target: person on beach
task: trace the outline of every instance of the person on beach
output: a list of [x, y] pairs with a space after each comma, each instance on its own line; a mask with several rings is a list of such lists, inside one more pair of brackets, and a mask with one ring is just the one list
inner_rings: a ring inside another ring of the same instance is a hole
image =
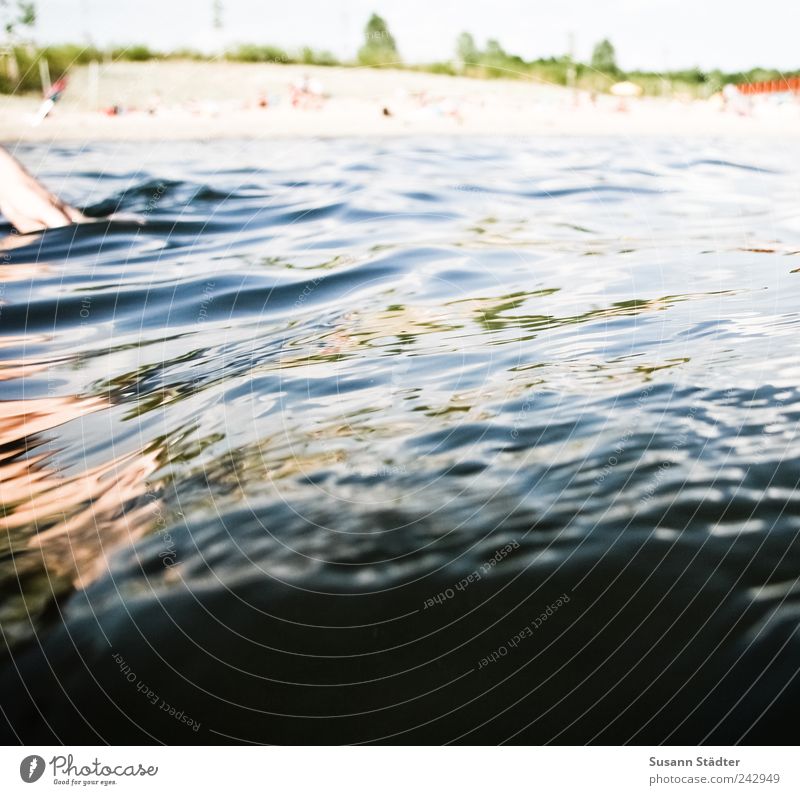
[[11, 225], [20, 233], [24, 234], [30, 232], [77, 223], [87, 220], [81, 212], [63, 202], [50, 192], [4, 149], [0, 147], [0, 212]]
[[56, 103], [61, 97], [67, 85], [67, 78], [64, 76], [57, 80], [49, 87], [45, 93], [45, 97], [33, 123], [33, 126], [37, 126], [50, 114]]

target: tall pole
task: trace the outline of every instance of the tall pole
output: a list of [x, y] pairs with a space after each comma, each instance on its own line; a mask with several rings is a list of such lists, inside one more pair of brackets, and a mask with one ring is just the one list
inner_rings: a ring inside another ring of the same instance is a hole
[[568, 34], [568, 52], [567, 83], [568, 88], [572, 89], [573, 97], [573, 105], [578, 106], [577, 72], [575, 64], [575, 34], [571, 30]]
[[221, 59], [224, 55], [224, 49], [223, 30], [224, 26], [223, 5], [222, 0], [212, 0], [212, 22], [214, 47]]
[[89, 110], [94, 111], [98, 110], [99, 104], [99, 62], [93, 59], [88, 66], [88, 82], [87, 95]]
[[669, 77], [669, 52], [666, 46], [663, 51], [664, 72], [662, 78], [662, 96], [668, 96], [671, 94], [671, 81]]

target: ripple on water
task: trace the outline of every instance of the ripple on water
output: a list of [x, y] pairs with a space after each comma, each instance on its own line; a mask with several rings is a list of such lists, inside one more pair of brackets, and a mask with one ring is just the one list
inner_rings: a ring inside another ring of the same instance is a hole
[[[796, 372], [800, 286], [796, 257], [796, 164], [787, 152], [779, 164], [739, 143], [686, 154], [668, 142], [495, 143], [475, 140], [451, 144], [329, 141], [265, 152], [260, 145], [218, 145], [212, 170], [203, 151], [156, 145], [145, 157], [134, 147], [88, 148], [69, 162], [70, 191], [87, 194], [90, 215], [118, 217], [19, 239], [3, 256], [0, 314], [0, 485], [3, 503], [0, 578], [3, 636], [48, 702], [42, 709], [58, 732], [72, 713], [46, 681], [47, 664], [70, 686], [90, 692], [83, 663], [145, 731], [115, 726], [101, 702], [87, 710], [108, 739], [175, 738], [178, 729], [147, 713], [107, 670], [105, 639], [224, 734], [266, 741], [302, 740], [309, 724], [285, 715], [340, 715], [313, 735], [350, 743], [406, 732], [418, 741], [524, 739], [531, 741], [765, 739], [778, 723], [754, 718], [789, 679], [796, 611], [800, 396]], [[521, 651], [514, 668], [476, 666], [562, 593], [571, 593], [573, 609], [552, 620], [553, 634]], [[721, 670], [753, 682], [774, 655], [773, 676], [756, 688], [752, 702], [736, 704]], [[619, 683], [612, 719], [574, 684], [595, 682], [601, 694]], [[32, 741], [47, 737], [22, 700], [9, 708]], [[363, 718], [344, 695], [312, 692], [342, 682], [357, 683]], [[65, 169], [69, 148], [51, 152], [52, 169]], [[448, 590], [459, 595], [429, 611], [425, 602]], [[709, 693], [703, 716], [693, 711], [698, 686]], [[678, 667], [698, 684], [685, 691]], [[617, 707], [637, 701], [637, 718]], [[474, 587], [454, 589], [477, 570]], [[189, 682], [216, 694], [198, 698]]]

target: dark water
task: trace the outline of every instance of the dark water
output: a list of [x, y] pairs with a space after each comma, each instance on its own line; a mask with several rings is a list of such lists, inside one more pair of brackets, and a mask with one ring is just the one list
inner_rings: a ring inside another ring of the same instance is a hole
[[800, 511], [797, 424], [800, 414], [800, 160], [793, 142], [541, 141], [348, 141], [104, 146], [24, 150], [24, 159], [58, 190], [97, 216], [115, 211], [133, 216], [34, 235], [4, 256], [0, 279], [0, 499], [0, 587], [2, 740], [118, 742], [794, 742], [800, 658]]

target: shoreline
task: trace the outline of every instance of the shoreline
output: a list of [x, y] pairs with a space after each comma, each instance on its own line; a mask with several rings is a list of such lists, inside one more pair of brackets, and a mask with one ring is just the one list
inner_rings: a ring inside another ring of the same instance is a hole
[[[49, 117], [36, 127], [32, 123], [42, 100], [29, 96], [0, 96], [0, 139], [10, 145], [31, 142], [155, 141], [308, 139], [349, 137], [380, 138], [434, 135], [439, 136], [550, 137], [645, 136], [702, 138], [776, 138], [800, 135], [800, 99], [785, 102], [759, 101], [748, 106], [744, 115], [724, 108], [718, 99], [704, 100], [653, 98], [623, 100], [522, 80], [484, 80], [399, 70], [263, 64], [171, 62], [115, 63], [100, 65], [93, 78], [87, 66], [74, 69], [69, 87]], [[293, 106], [292, 85], [305, 80], [317, 85], [318, 92]]]

